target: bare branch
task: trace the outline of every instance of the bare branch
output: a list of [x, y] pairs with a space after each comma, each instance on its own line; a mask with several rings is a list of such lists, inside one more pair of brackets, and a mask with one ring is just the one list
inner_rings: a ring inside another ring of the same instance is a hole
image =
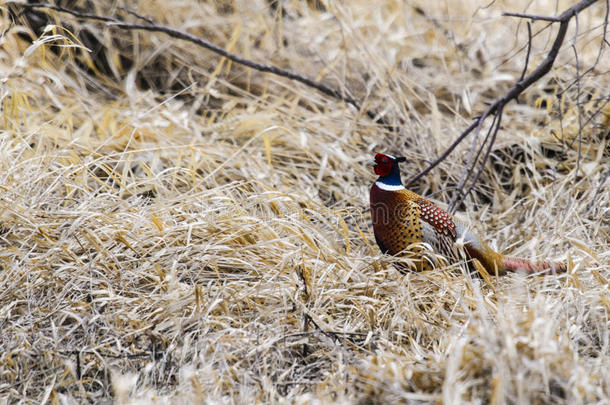
[[[110, 17], [95, 14], [85, 13], [55, 5], [44, 3], [12, 3], [13, 5], [27, 9], [42, 8], [69, 14], [79, 18], [103, 22], [110, 27], [126, 30], [137, 30], [163, 33], [173, 38], [184, 40], [195, 44], [211, 51], [234, 62], [254, 69], [263, 72], [269, 73], [296, 81], [316, 89], [322, 93], [350, 104], [359, 111], [363, 110], [360, 103], [344, 92], [312, 79], [291, 71], [272, 65], [259, 63], [232, 53], [219, 46], [204, 39], [180, 30], [150, 22], [147, 18], [126, 9], [125, 11], [149, 23], [143, 24], [132, 23]], [[377, 123], [382, 125], [392, 132], [397, 130], [376, 113], [370, 110], [364, 110], [367, 116]]]
[[[407, 183], [407, 188], [435, 167], [441, 162], [470, 134], [475, 130], [475, 138], [486, 118], [495, 113], [501, 118], [501, 112], [506, 104], [515, 99], [526, 89], [545, 75], [550, 71], [557, 57], [564, 40], [570, 20], [581, 11], [599, 0], [582, 0], [562, 13], [557, 17], [544, 17], [514, 13], [508, 13], [507, 15], [555, 22], [559, 21], [560, 25], [551, 48], [542, 62], [528, 75], [520, 79], [509, 89], [507, 93], [493, 101], [487, 110], [472, 124], [464, 131], [457, 138], [441, 155]], [[501, 123], [499, 119], [492, 124], [493, 132], [483, 160], [478, 164], [483, 168], [489, 156]], [[461, 179], [466, 179], [476, 166], [478, 158], [490, 134], [489, 132], [477, 155], [477, 159], [467, 164]], [[452, 197], [452, 211], [472, 189], [472, 185], [467, 192], [458, 197]], [[475, 182], [480, 175], [482, 168], [475, 177]], [[465, 180], [460, 180], [461, 185], [465, 184]], [[460, 194], [460, 189], [455, 191]]]

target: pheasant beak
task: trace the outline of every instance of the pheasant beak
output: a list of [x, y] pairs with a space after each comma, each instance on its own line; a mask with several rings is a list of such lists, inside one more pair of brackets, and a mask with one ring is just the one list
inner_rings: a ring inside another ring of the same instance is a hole
[[365, 165], [371, 167], [369, 166], [374, 166], [378, 163], [374, 160], [370, 160], [366, 162], [365, 161]]

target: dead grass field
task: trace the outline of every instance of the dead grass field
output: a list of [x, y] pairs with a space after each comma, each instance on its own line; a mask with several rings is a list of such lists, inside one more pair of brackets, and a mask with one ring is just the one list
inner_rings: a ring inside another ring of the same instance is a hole
[[[463, 264], [426, 273], [401, 275], [375, 245], [368, 210], [368, 190], [375, 178], [366, 162], [378, 151], [407, 156], [402, 179], [407, 180], [440, 154], [487, 104], [504, 93], [521, 75], [527, 41], [526, 21], [500, 16], [503, 10], [555, 16], [573, 2], [517, 1], [323, 1], [283, 1], [281, 8], [264, 1], [168, 1], [135, 1], [128, 6], [164, 25], [187, 30], [244, 57], [286, 68], [345, 91], [400, 129], [389, 132], [355, 109], [303, 85], [239, 66], [193, 45], [155, 33], [130, 32], [48, 11], [57, 20], [31, 43], [22, 20], [0, 37], [0, 403], [361, 403], [529, 404], [538, 403], [610, 403], [610, 178], [603, 183], [610, 163], [610, 51], [607, 46], [597, 65], [575, 86], [574, 78], [596, 62], [602, 37], [607, 3], [599, 1], [573, 21], [554, 69], [506, 108], [493, 155], [464, 210], [494, 247], [513, 255], [569, 261], [570, 274], [543, 277], [515, 274], [487, 283], [466, 273]], [[445, 202], [456, 185], [472, 138], [412, 189]], [[558, 27], [536, 21], [529, 69], [542, 61]], [[98, 56], [88, 53], [74, 35], [85, 29], [105, 47]], [[138, 21], [104, 2], [94, 2], [96, 12]], [[1, 31], [10, 27], [7, 5], [2, 5]], [[106, 69], [96, 65], [103, 55]]]

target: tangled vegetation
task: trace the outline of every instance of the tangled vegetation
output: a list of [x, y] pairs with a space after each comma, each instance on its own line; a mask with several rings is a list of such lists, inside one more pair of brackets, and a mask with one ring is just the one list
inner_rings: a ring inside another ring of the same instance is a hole
[[[425, 168], [495, 99], [503, 95], [522, 74], [528, 43], [526, 20], [502, 16], [504, 10], [554, 16], [573, 3], [568, 1], [456, 2], [243, 0], [106, 2], [74, 0], [62, 4], [129, 21], [142, 20], [121, 5], [164, 25], [187, 31], [244, 58], [281, 67], [324, 83], [361, 102], [361, 109], [289, 79], [241, 66], [190, 43], [158, 33], [132, 31], [50, 10], [0, 6], [0, 398], [7, 403], [284, 403], [607, 403], [610, 393], [610, 178], [610, 60], [608, 56], [607, 3], [597, 2], [572, 21], [553, 69], [504, 108], [501, 127], [481, 176], [459, 208], [495, 248], [512, 255], [567, 261], [568, 274], [544, 277], [515, 274], [489, 281], [470, 276], [462, 262], [445, 269], [402, 275], [392, 265], [397, 259], [380, 253], [372, 235], [367, 193], [375, 177], [366, 163], [378, 151], [406, 156], [404, 182]], [[474, 137], [467, 139], [431, 172], [414, 182], [413, 191], [448, 203], [463, 172]], [[558, 27], [552, 22], [533, 22], [529, 70], [545, 57]]]

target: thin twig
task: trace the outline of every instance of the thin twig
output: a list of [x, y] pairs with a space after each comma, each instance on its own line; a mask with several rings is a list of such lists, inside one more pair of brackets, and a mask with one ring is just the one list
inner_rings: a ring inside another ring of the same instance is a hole
[[[474, 178], [473, 178], [469, 187], [464, 194], [465, 196], [469, 194], [473, 189], [485, 168], [485, 164], [488, 160], [490, 155], [498, 133], [499, 132], [502, 116], [503, 111], [503, 107], [500, 107], [496, 113], [495, 122], [495, 126], [493, 130], [491, 139], [488, 146], [484, 157], [481, 162], [479, 169], [476, 174]], [[455, 205], [454, 208], [458, 208]]]
[[525, 18], [529, 19], [533, 21], [539, 21], [537, 20], [543, 21], [558, 22], [562, 22], [561, 17], [543, 16], [536, 15], [523, 13], [511, 12], [503, 12], [502, 14], [503, 16], [514, 17]]
[[482, 125], [486, 117], [490, 114], [490, 107], [477, 120], [479, 124], [474, 132], [474, 139], [469, 150], [467, 160], [465, 165], [466, 169], [462, 171], [460, 178], [456, 187], [456, 190], [453, 194], [449, 204], [447, 208], [451, 211], [455, 205], [456, 208], [459, 200], [460, 202], [466, 195], [462, 193], [464, 186], [468, 179], [478, 160], [482, 150], [489, 137], [490, 132], [492, 129], [497, 118], [495, 117], [481, 146], [475, 156], [474, 153], [477, 139]]
[[523, 80], [529, 64], [529, 59], [531, 51], [532, 43], [532, 39], [531, 22], [527, 21], [528, 38], [528, 42], [526, 56], [523, 69], [519, 79], [519, 81]]
[[600, 181], [600, 183], [594, 194], [585, 211], [587, 214], [591, 211], [600, 192], [610, 174], [610, 168], [607, 168], [602, 177]]
[[610, 95], [609, 95], [599, 100], [600, 102], [604, 100], [603, 104], [589, 116], [586, 121], [582, 124], [583, 126], [584, 127], [588, 125], [596, 116], [600, 114], [607, 104], [610, 103]]
[[[577, 84], [577, 88], [576, 103], [578, 111], [578, 124], [579, 126], [577, 135], [578, 143], [578, 152], [576, 164], [576, 169], [574, 175], [578, 176], [579, 169], [581, 157], [582, 137], [582, 108], [580, 100], [581, 92], [581, 83], [579, 78]], [[575, 60], [576, 76], [579, 77], [579, 62], [578, 53], [575, 44], [572, 44], [573, 52], [574, 50]]]
[[330, 338], [334, 341], [338, 341], [338, 337], [336, 336], [335, 332], [329, 331], [324, 330], [308, 313], [304, 312], [303, 311], [303, 315], [305, 320], [304, 325], [304, 329], [306, 333], [308, 330], [308, 324], [311, 323], [315, 326], [315, 328], [321, 332], [321, 333]]
[[145, 351], [141, 353], [136, 353], [130, 354], [128, 353], [116, 355], [113, 354], [101, 353], [97, 350], [90, 349], [92, 350], [69, 350], [59, 351], [60, 354], [67, 355], [75, 354], [79, 355], [86, 354], [98, 355], [105, 358], [123, 359], [127, 359], [148, 357], [152, 357], [152, 352], [148, 351]]
[[[577, 92], [576, 97], [576, 104], [578, 111], [578, 131], [576, 139], [578, 140], [578, 145], [576, 167], [576, 169], [573, 175], [578, 176], [580, 168], [580, 164], [582, 149], [582, 131], [583, 127], [582, 118], [582, 108], [580, 100], [581, 96], [581, 78], [593, 68], [590, 69], [581, 76], [580, 73], [580, 66], [578, 54], [575, 44], [579, 31], [578, 16], [575, 16], [576, 25], [572, 47], [575, 59], [576, 79]], [[603, 48], [603, 42], [597, 57], [599, 57]], [[570, 142], [570, 147], [572, 147], [574, 141]]]
[[480, 118], [476, 118], [478, 119], [470, 125], [467, 129], [463, 131], [453, 143], [436, 159], [432, 162], [424, 169], [409, 180], [409, 181], [406, 185], [407, 188], [415, 183], [417, 180], [425, 175], [433, 169], [439, 164], [447, 158], [453, 151], [474, 129], [478, 127], [479, 123], [481, 122]]
[[568, 85], [559, 92], [558, 92], [557, 96], [560, 96], [564, 93], [571, 89], [573, 85], [577, 84], [577, 81], [584, 77], [594, 70], [597, 66], [603, 54], [606, 45], [610, 46], [607, 40], [607, 28], [609, 23], [610, 5], [610, 0], [606, 0], [606, 12], [604, 18], [602, 37], [600, 44], [599, 50], [595, 61], [587, 70], [577, 77]]
[[119, 9], [124, 11], [129, 14], [134, 16], [137, 18], [147, 22], [152, 25], [156, 24], [154, 20], [137, 12], [126, 7], [118, 7]]
[[[498, 64], [493, 67], [494, 70], [497, 70], [513, 59], [515, 56], [520, 54], [523, 50], [527, 49], [527, 45], [523, 45], [510, 54], [512, 49], [501, 55], [504, 59]], [[553, 22], [550, 22], [543, 27], [532, 33], [532, 40], [537, 37], [544, 32], [553, 25]], [[504, 56], [508, 54], [510, 56]]]

